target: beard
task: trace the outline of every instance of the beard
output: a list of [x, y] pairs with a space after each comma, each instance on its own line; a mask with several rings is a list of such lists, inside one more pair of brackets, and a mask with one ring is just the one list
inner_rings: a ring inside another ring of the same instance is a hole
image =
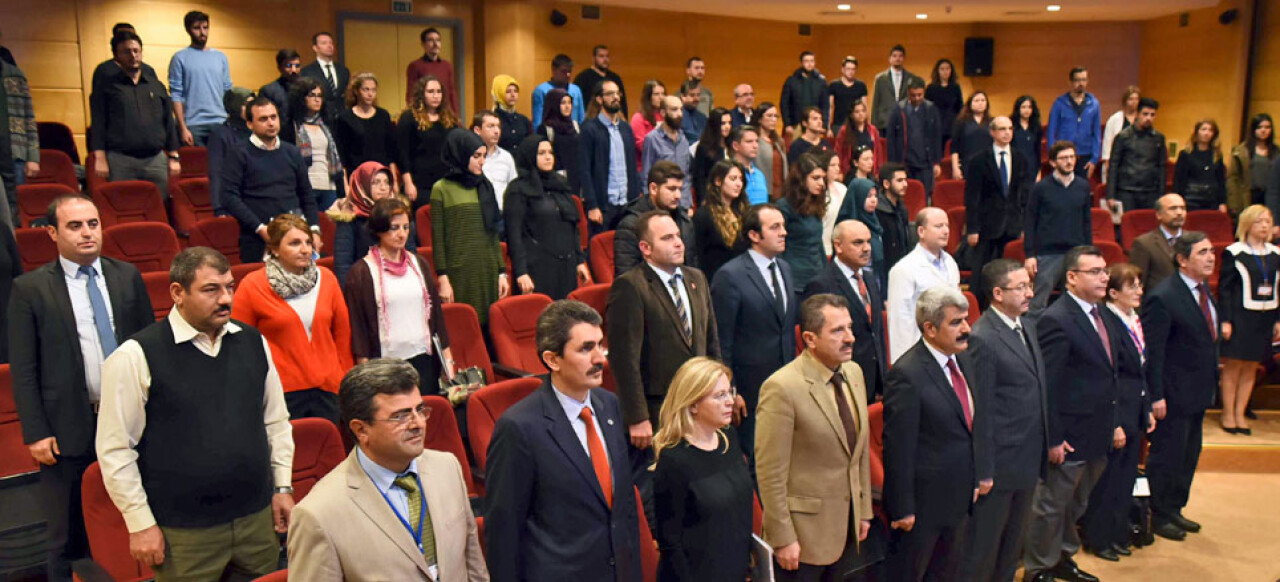
[[673, 129], [680, 130], [682, 127], [682, 117], [666, 117], [663, 122], [669, 127]]
[[610, 115], [615, 115], [621, 110], [621, 106], [620, 102], [612, 104], [608, 102], [605, 102], [601, 104], [603, 110]]

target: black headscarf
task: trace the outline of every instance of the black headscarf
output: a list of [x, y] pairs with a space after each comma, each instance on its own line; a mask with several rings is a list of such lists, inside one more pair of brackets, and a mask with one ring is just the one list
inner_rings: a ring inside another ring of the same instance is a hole
[[556, 202], [563, 220], [575, 223], [578, 219], [577, 207], [572, 198], [572, 190], [565, 178], [555, 171], [543, 172], [537, 166], [537, 155], [539, 144], [548, 141], [545, 136], [534, 134], [523, 139], [517, 148], [514, 157], [520, 181], [526, 182], [529, 187], [521, 189], [532, 195], [548, 195]]
[[477, 150], [486, 147], [481, 138], [471, 131], [459, 128], [449, 130], [441, 154], [441, 161], [449, 170], [443, 178], [455, 182], [465, 188], [476, 190], [486, 229], [495, 234], [498, 230], [499, 210], [493, 186], [483, 174], [472, 174], [469, 169], [471, 157]]
[[549, 126], [557, 134], [572, 134], [576, 133], [572, 118], [564, 116], [561, 112], [560, 105], [564, 97], [569, 96], [568, 92], [564, 89], [555, 88], [548, 92], [545, 98], [543, 108], [543, 125]]

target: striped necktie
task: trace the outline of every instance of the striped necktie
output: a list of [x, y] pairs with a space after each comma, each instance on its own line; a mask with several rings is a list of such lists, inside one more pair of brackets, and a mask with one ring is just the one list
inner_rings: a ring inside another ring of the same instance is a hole
[[680, 292], [680, 285], [682, 277], [680, 273], [676, 273], [668, 282], [672, 292], [676, 311], [681, 323], [681, 329], [686, 341], [691, 340], [691, 325], [687, 310]]
[[418, 523], [422, 524], [421, 545], [426, 563], [431, 565], [436, 563], [436, 550], [432, 520], [429, 509], [423, 503], [422, 494], [418, 487], [418, 483], [413, 473], [406, 473], [399, 476], [393, 481], [393, 485], [400, 488], [406, 492], [410, 527], [416, 527]]

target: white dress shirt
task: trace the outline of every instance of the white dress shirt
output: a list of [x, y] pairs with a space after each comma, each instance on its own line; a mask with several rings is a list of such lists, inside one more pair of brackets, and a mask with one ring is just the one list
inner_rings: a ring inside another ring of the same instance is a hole
[[889, 353], [890, 363], [894, 362], [920, 339], [921, 335], [915, 319], [915, 308], [918, 297], [925, 291], [935, 286], [946, 285], [959, 288], [959, 269], [953, 258], [944, 250], [935, 256], [922, 246], [918, 245], [895, 265], [889, 272], [887, 298], [888, 305]]
[[1012, 190], [1012, 179], [1011, 175], [1013, 162], [1011, 148], [1007, 146], [1003, 148], [993, 144], [993, 153], [996, 164], [997, 170], [1000, 168], [1001, 154], [1004, 153], [1005, 170], [1004, 168], [1005, 182]]
[[[944, 354], [935, 348], [927, 340], [924, 344], [941, 369], [943, 374], [947, 381], [949, 386], [954, 390], [955, 386], [952, 380], [951, 370], [948, 367], [948, 363], [956, 358], [955, 357]], [[968, 379], [966, 378], [965, 390], [971, 417], [974, 413], [974, 401], [972, 393], [969, 387]], [[956, 362], [957, 370], [960, 365]]]
[[[777, 296], [772, 282], [773, 276], [770, 270], [770, 265], [781, 261], [780, 257], [768, 258], [753, 249], [748, 249], [748, 254], [759, 271], [768, 289]], [[789, 302], [788, 299], [788, 292], [780, 264], [775, 267], [777, 274], [776, 276], [778, 283], [782, 288], [780, 294], [783, 300], [783, 310], [785, 311]]]
[[513, 156], [505, 150], [495, 145], [486, 157], [481, 171], [493, 186], [499, 209], [503, 208], [506, 188], [509, 184], [518, 177], [516, 166]]
[[589, 459], [590, 453], [587, 437], [587, 427], [585, 423], [579, 416], [583, 407], [591, 410], [592, 425], [590, 429], [594, 430], [602, 445], [607, 459], [609, 454], [604, 433], [600, 425], [600, 421], [589, 396], [585, 401], [579, 401], [565, 394], [552, 384], [553, 392], [561, 406], [579, 442]]
[[[101, 381], [102, 367], [105, 356], [94, 318], [93, 311], [88, 292], [88, 277], [79, 273], [80, 265], [60, 256], [58, 260], [64, 273], [65, 280], [73, 311], [76, 329], [85, 370], [86, 388], [89, 393], [90, 402], [99, 402], [101, 398]], [[104, 300], [110, 320], [110, 328], [115, 331], [115, 324], [113, 308], [103, 272], [101, 259], [97, 258], [90, 266], [96, 273], [96, 285]]]

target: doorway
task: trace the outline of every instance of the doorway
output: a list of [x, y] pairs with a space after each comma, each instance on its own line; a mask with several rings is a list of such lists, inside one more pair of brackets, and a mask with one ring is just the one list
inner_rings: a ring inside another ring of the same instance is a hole
[[459, 118], [466, 119], [466, 89], [463, 79], [463, 43], [461, 22], [457, 20], [340, 12], [338, 16], [338, 39], [342, 54], [342, 63], [349, 68], [353, 77], [360, 72], [372, 72], [378, 79], [378, 105], [390, 112], [394, 121], [406, 106], [406, 70], [410, 63], [423, 55], [419, 34], [427, 27], [434, 27], [440, 32], [442, 39], [441, 58], [452, 63], [454, 68], [454, 85], [458, 94]]

